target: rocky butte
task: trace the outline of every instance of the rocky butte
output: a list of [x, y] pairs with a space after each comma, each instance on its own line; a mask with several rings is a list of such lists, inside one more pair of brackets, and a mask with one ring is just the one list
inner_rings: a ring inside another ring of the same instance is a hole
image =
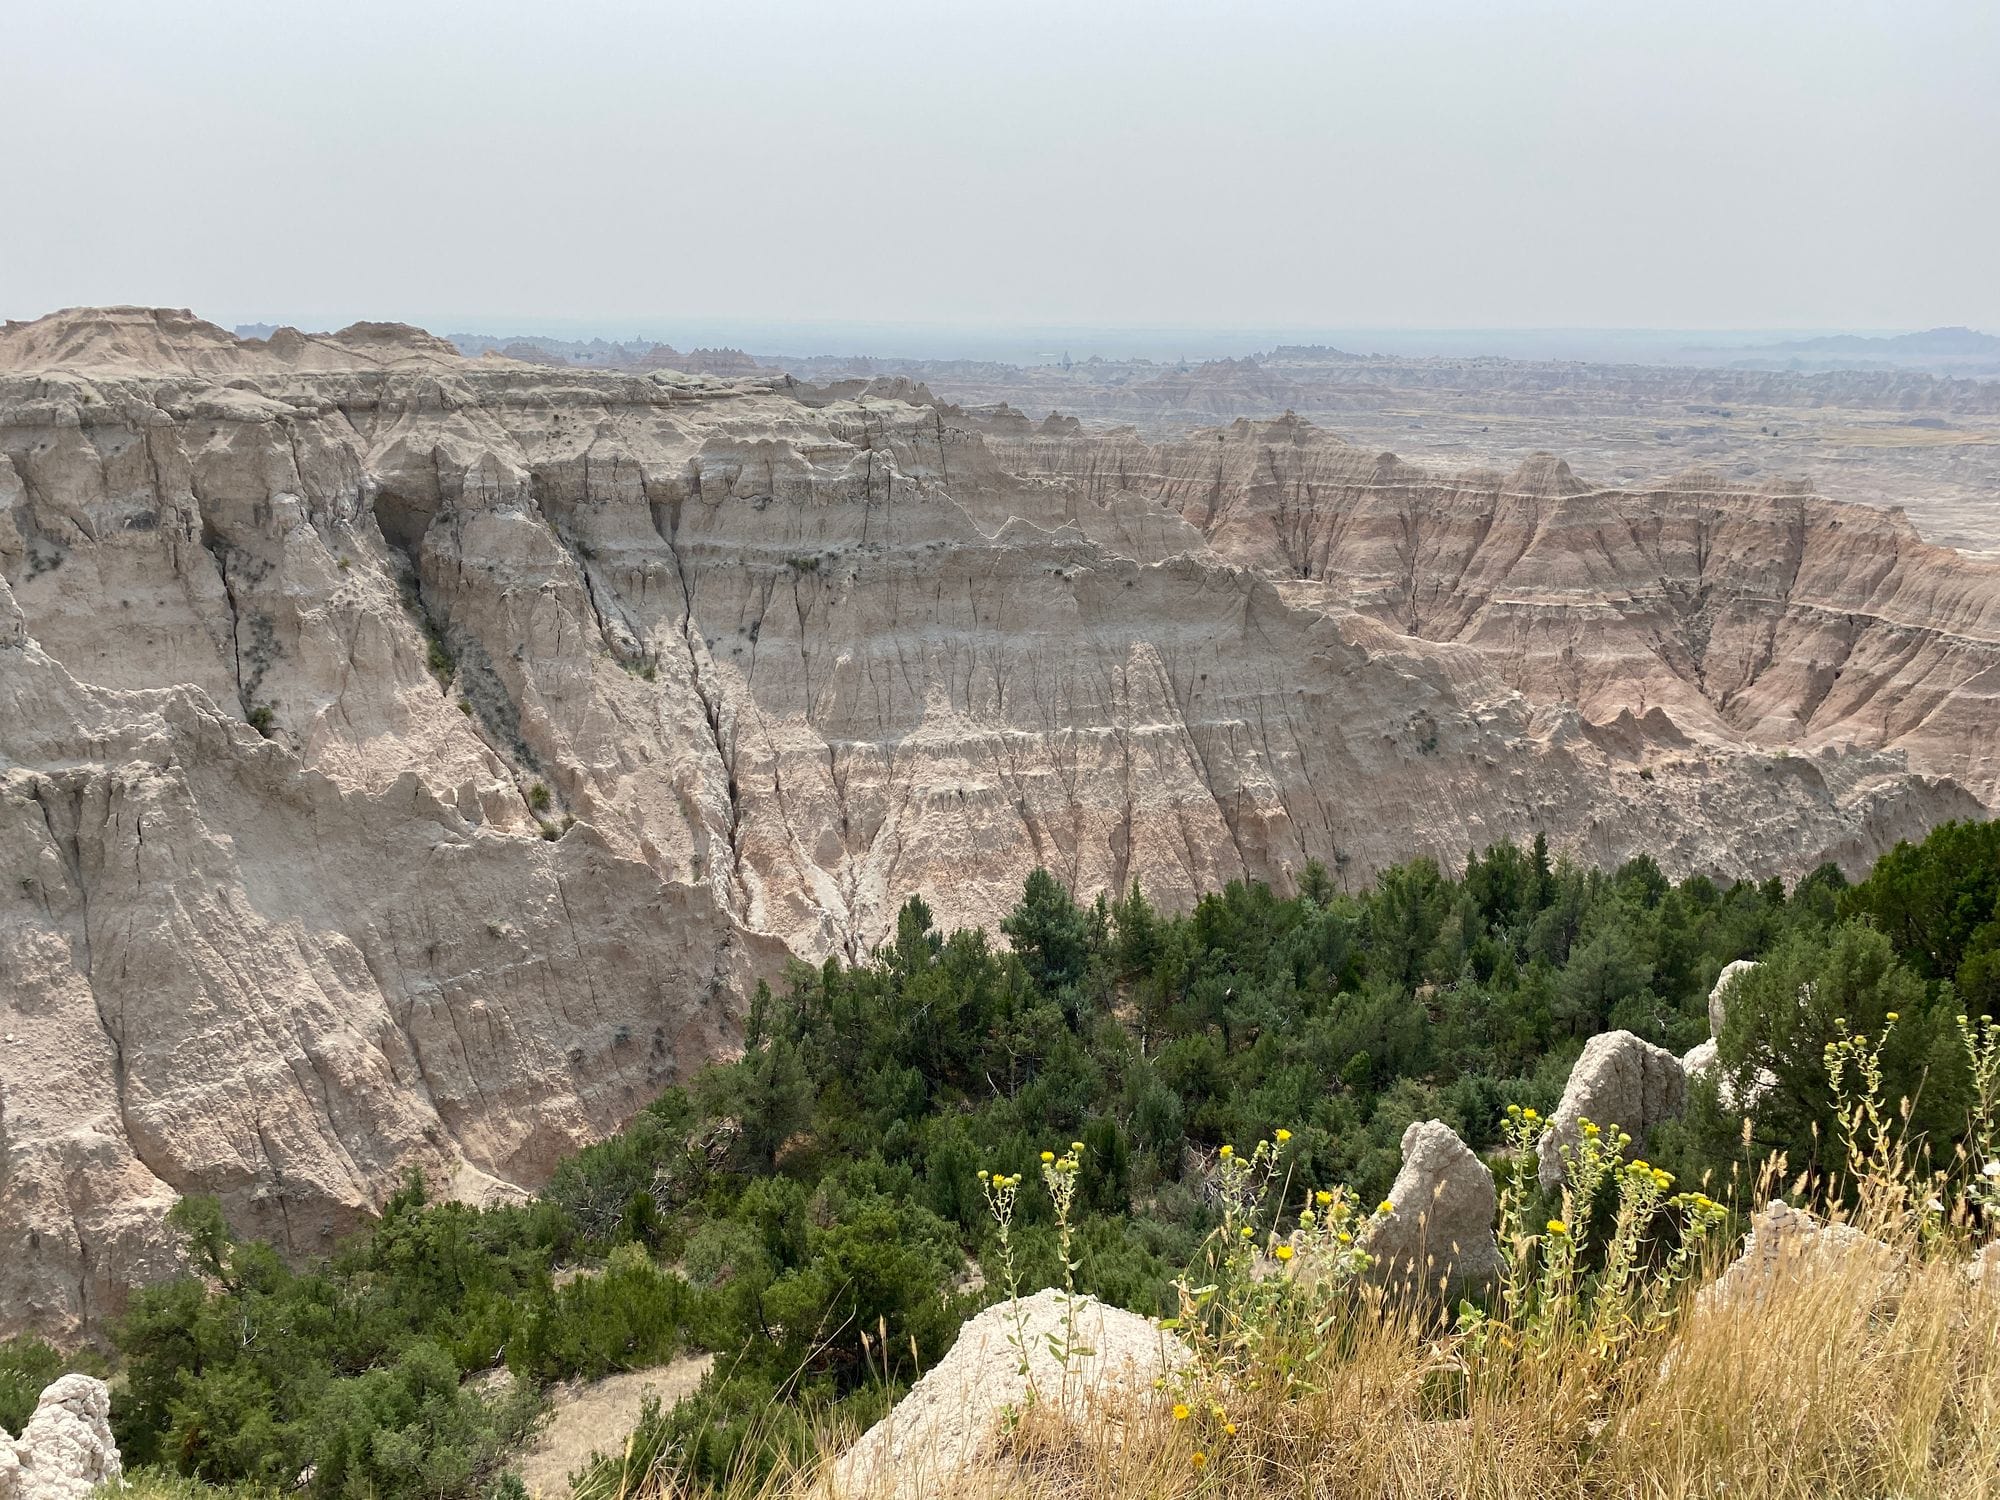
[[735, 1038], [746, 994], [785, 957], [863, 952], [920, 891], [946, 924], [995, 923], [1038, 863], [1083, 893], [1136, 881], [1172, 904], [1245, 874], [1287, 886], [1312, 859], [1351, 882], [1386, 864], [1539, 833], [1591, 863], [1651, 853], [1671, 872], [1794, 876], [1829, 858], [1855, 868], [1897, 840], [2000, 799], [2000, 569], [1926, 544], [1896, 515], [1697, 475], [1642, 492], [1598, 487], [1546, 456], [1508, 473], [1441, 473], [1361, 450], [1294, 418], [1221, 427], [1163, 442], [956, 408], [903, 381], [807, 386], [781, 376], [582, 371], [463, 356], [419, 330], [385, 324], [243, 341], [182, 311], [76, 310], [0, 330], [0, 1300], [11, 1327], [74, 1335], [115, 1310], [125, 1286], [170, 1269], [161, 1215], [183, 1191], [215, 1191], [237, 1227], [304, 1254], [323, 1248], [414, 1169], [468, 1199], [519, 1192]]

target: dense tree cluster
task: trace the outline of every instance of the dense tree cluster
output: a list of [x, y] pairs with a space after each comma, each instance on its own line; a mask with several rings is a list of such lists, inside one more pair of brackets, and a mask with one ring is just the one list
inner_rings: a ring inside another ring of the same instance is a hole
[[[796, 966], [750, 1008], [744, 1054], [667, 1093], [617, 1137], [566, 1162], [534, 1205], [485, 1211], [427, 1202], [418, 1184], [393, 1198], [379, 1223], [320, 1266], [289, 1268], [267, 1247], [236, 1241], [201, 1199], [177, 1209], [193, 1274], [140, 1294], [115, 1336], [125, 1376], [115, 1415], [128, 1455], [207, 1479], [291, 1486], [308, 1467], [314, 1495], [463, 1495], [487, 1491], [547, 1381], [648, 1364], [694, 1346], [722, 1356], [698, 1397], [648, 1423], [643, 1441], [708, 1477], [809, 1443], [811, 1423], [836, 1408], [866, 1418], [948, 1348], [962, 1319], [1000, 1292], [979, 1170], [1026, 1173], [1014, 1238], [1024, 1290], [1061, 1279], [1053, 1229], [1032, 1168], [1044, 1147], [1084, 1143], [1078, 1283], [1112, 1302], [1155, 1313], [1215, 1219], [1205, 1188], [1216, 1149], [1289, 1129], [1297, 1185], [1347, 1182], [1371, 1199], [1389, 1186], [1409, 1122], [1441, 1117], [1477, 1148], [1497, 1142], [1510, 1104], [1550, 1111], [1584, 1039], [1620, 1027], [1679, 1052], [1708, 1036], [1707, 993], [1724, 963], [1755, 957], [1719, 1042], [1725, 1078], [1767, 1078], [1753, 1145], [1821, 1166], [1834, 1108], [1820, 1054], [1829, 1038], [1899, 1017], [1884, 1059], [1891, 1088], [1912, 1097], [1913, 1146], [1938, 1152], [1962, 1130], [1966, 1084], [1954, 1018], [2000, 1005], [2000, 825], [1953, 825], [1891, 854], [1853, 888], [1829, 865], [1796, 886], [1666, 879], [1650, 859], [1595, 873], [1507, 844], [1470, 858], [1460, 875], [1417, 860], [1352, 893], [1310, 866], [1292, 896], [1236, 881], [1181, 916], [1159, 913], [1138, 890], [1080, 907], [1047, 872], [1034, 872], [997, 945], [982, 931], [939, 932], [920, 898], [901, 908], [894, 938], [864, 962]], [[1710, 1086], [1655, 1146], [1685, 1177], [1743, 1159], [1742, 1126]], [[489, 1393], [470, 1377], [504, 1362], [513, 1393]]]

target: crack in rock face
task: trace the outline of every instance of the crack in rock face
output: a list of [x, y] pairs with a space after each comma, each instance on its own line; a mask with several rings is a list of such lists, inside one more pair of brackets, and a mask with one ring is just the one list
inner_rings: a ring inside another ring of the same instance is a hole
[[1831, 858], [1851, 868], [1994, 795], [2000, 591], [1991, 568], [1930, 547], [1875, 511], [1686, 482], [1659, 494], [1597, 489], [1551, 458], [1510, 475], [1434, 476], [1293, 421], [1237, 424], [1166, 444], [966, 413], [905, 382], [811, 388], [771, 374], [595, 373], [476, 359], [394, 324], [246, 342], [180, 312], [100, 308], [0, 329], [0, 1008], [0, 1325], [71, 1335], [115, 1314], [128, 1287], [174, 1269], [160, 1218], [182, 1192], [215, 1191], [236, 1227], [308, 1255], [373, 1213], [409, 1169], [466, 1198], [517, 1194], [739, 1038], [747, 997], [787, 956], [864, 955], [918, 892], [944, 925], [997, 925], [1037, 865], [1083, 897], [1136, 882], [1171, 907], [1246, 875], [1289, 889], [1314, 861], [1351, 887], [1386, 865], [1546, 833], [1555, 849], [1596, 865], [1650, 853], [1669, 874], [1797, 875]]

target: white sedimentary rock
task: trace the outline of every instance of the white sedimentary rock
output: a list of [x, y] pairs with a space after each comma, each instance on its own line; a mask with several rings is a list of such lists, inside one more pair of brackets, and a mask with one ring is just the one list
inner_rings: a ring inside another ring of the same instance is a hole
[[1652, 1126], [1679, 1115], [1685, 1101], [1686, 1076], [1679, 1058], [1627, 1031], [1611, 1031], [1590, 1038], [1573, 1069], [1560, 1102], [1539, 1144], [1539, 1176], [1544, 1187], [1556, 1187], [1566, 1174], [1561, 1151], [1566, 1146], [1574, 1149], [1581, 1137], [1580, 1123], [1587, 1120], [1610, 1132], [1623, 1130], [1639, 1143]]
[[85, 1500], [98, 1486], [117, 1482], [122, 1477], [119, 1455], [109, 1427], [109, 1393], [104, 1381], [73, 1373], [62, 1377], [42, 1391], [37, 1407], [19, 1437], [10, 1439], [0, 1430], [0, 1500]]
[[[844, 1500], [912, 1500], [952, 1491], [992, 1460], [1008, 1414], [1020, 1415], [1032, 1404], [1074, 1422], [1114, 1423], [1136, 1403], [1161, 1399], [1153, 1383], [1186, 1365], [1191, 1356], [1178, 1337], [1148, 1319], [1080, 1295], [1075, 1300], [1073, 1328], [1065, 1294], [1052, 1288], [1015, 1303], [998, 1303], [965, 1324], [953, 1349], [835, 1464], [830, 1478], [834, 1492]], [[1066, 1346], [1073, 1335], [1076, 1353], [1065, 1365], [1051, 1348], [1051, 1338]]]
[[1708, 997], [1707, 1007], [1712, 1037], [1719, 1037], [1726, 1021], [1729, 994], [1736, 980], [1759, 966], [1758, 961], [1739, 959], [1726, 964], [1719, 973]]
[[2000, 1296], [2000, 1238], [1987, 1243], [1971, 1258], [1966, 1267], [1967, 1278], [1977, 1287]]
[[1363, 1245], [1375, 1258], [1374, 1274], [1388, 1284], [1451, 1298], [1492, 1285], [1504, 1271], [1495, 1235], [1496, 1191], [1491, 1171], [1443, 1121], [1412, 1122], [1402, 1138], [1403, 1164], [1391, 1192], [1392, 1212], [1377, 1221]]
[[1726, 1304], [1741, 1299], [1762, 1300], [1781, 1282], [1802, 1273], [1854, 1268], [1879, 1280], [1881, 1298], [1892, 1298], [1901, 1274], [1901, 1257], [1894, 1249], [1852, 1225], [1827, 1222], [1806, 1211], [1790, 1207], [1783, 1199], [1774, 1199], [1752, 1216], [1740, 1255], [1701, 1296]]
[[[1726, 1019], [1729, 996], [1738, 980], [1759, 966], [1756, 960], [1734, 960], [1721, 970], [1708, 998], [1708, 1012], [1711, 1028], [1711, 1037], [1692, 1049], [1681, 1058], [1683, 1070], [1690, 1081], [1707, 1074], [1719, 1065], [1718, 1040]], [[1743, 1090], [1744, 1097], [1739, 1103], [1736, 1089], [1728, 1077], [1718, 1077], [1718, 1098], [1724, 1109], [1750, 1109], [1776, 1082], [1775, 1076], [1761, 1068]]]
[[1718, 1043], [1716, 1038], [1711, 1036], [1682, 1055], [1680, 1060], [1684, 1073], [1690, 1081], [1705, 1074], [1716, 1065], [1719, 1059]]

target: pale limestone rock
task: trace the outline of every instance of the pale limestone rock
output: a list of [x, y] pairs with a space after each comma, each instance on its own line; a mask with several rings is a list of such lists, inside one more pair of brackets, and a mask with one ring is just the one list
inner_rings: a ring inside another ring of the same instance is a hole
[[[953, 1349], [832, 1467], [831, 1490], [841, 1500], [910, 1500], [951, 1492], [995, 1461], [1004, 1422], [1033, 1404], [1070, 1422], [1114, 1423], [1160, 1397], [1154, 1384], [1188, 1364], [1192, 1356], [1180, 1339], [1153, 1320], [1078, 1295], [1072, 1312], [1065, 1292], [1050, 1288], [1014, 1303], [1000, 1302], [964, 1324]], [[1066, 1366], [1051, 1349], [1050, 1339], [1071, 1343], [1075, 1353]]]
[[110, 1391], [101, 1379], [70, 1373], [43, 1389], [35, 1410], [20, 1436], [11, 1440], [0, 1430], [0, 1500], [84, 1500], [101, 1485], [118, 1485], [122, 1476], [119, 1454], [109, 1426]]
[[1376, 1258], [1372, 1273], [1386, 1284], [1450, 1300], [1491, 1287], [1504, 1272], [1495, 1233], [1497, 1198], [1493, 1176], [1483, 1162], [1442, 1121], [1412, 1122], [1402, 1138], [1403, 1163], [1389, 1196], [1394, 1210], [1378, 1220], [1362, 1246]]
[[1995, 1239], [1984, 1246], [1971, 1258], [1966, 1267], [1967, 1277], [1975, 1287], [2000, 1296], [2000, 1239]]
[[1792, 1208], [1784, 1200], [1774, 1199], [1752, 1216], [1740, 1255], [1701, 1296], [1726, 1306], [1739, 1300], [1762, 1301], [1780, 1282], [1797, 1276], [1855, 1269], [1879, 1280], [1878, 1304], [1892, 1303], [1902, 1275], [1902, 1258], [1896, 1250], [1851, 1225], [1827, 1222], [1806, 1211]]
[[1679, 1058], [1627, 1031], [1611, 1031], [1590, 1038], [1573, 1069], [1560, 1102], [1539, 1143], [1540, 1180], [1547, 1189], [1559, 1186], [1565, 1176], [1562, 1147], [1574, 1148], [1581, 1139], [1580, 1124], [1587, 1119], [1609, 1133], [1622, 1130], [1641, 1143], [1652, 1126], [1679, 1115], [1685, 1101], [1686, 1077]]
[[[1723, 967], [1707, 999], [1712, 1037], [1687, 1052], [1681, 1059], [1683, 1070], [1690, 1082], [1707, 1074], [1719, 1064], [1718, 1038], [1726, 1018], [1728, 997], [1739, 977], [1759, 967], [1755, 960], [1735, 960]], [[1739, 1103], [1736, 1087], [1727, 1076], [1717, 1076], [1718, 1099], [1725, 1110], [1750, 1109], [1777, 1082], [1774, 1074], [1760, 1068], [1743, 1089], [1744, 1098]]]
[[1709, 995], [1707, 1005], [1712, 1038], [1719, 1037], [1725, 1023], [1727, 1012], [1727, 997], [1736, 979], [1760, 966], [1757, 961], [1738, 959], [1722, 967]]
[[1719, 1057], [1717, 1038], [1710, 1037], [1683, 1054], [1680, 1060], [1684, 1073], [1690, 1081], [1705, 1074], [1717, 1064]]

